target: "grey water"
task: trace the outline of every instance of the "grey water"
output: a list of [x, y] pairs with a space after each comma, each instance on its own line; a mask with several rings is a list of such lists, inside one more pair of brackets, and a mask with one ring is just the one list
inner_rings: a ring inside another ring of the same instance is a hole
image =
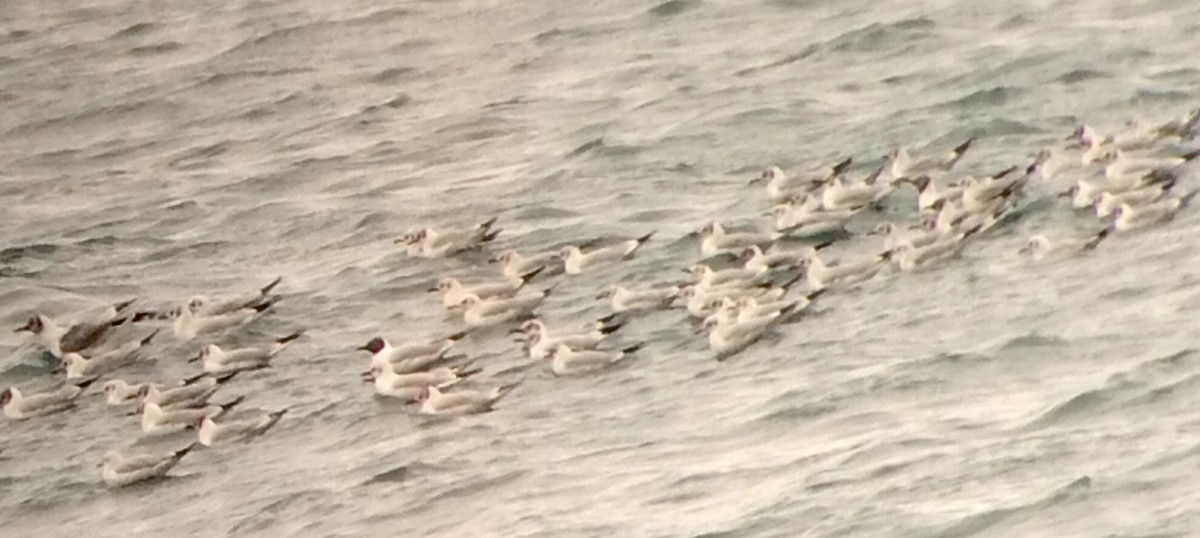
[[[251, 291], [282, 275], [277, 308], [222, 342], [258, 342], [302, 328], [308, 332], [265, 370], [242, 376], [221, 394], [248, 394], [247, 407], [291, 409], [278, 427], [252, 442], [195, 451], [162, 482], [109, 492], [94, 467], [107, 450], [171, 450], [190, 438], [141, 439], [137, 421], [91, 395], [73, 412], [0, 426], [0, 514], [5, 536], [274, 536], [737, 537], [1194, 536], [1200, 529], [1200, 361], [1195, 328], [1200, 299], [1196, 215], [1108, 241], [1095, 254], [1033, 264], [1014, 255], [1026, 234], [1081, 235], [1098, 226], [1053, 199], [1055, 185], [1039, 184], [1023, 216], [973, 242], [960, 258], [928, 272], [883, 275], [856, 289], [822, 298], [816, 315], [719, 364], [679, 309], [638, 317], [620, 332], [621, 343], [649, 342], [634, 359], [597, 375], [559, 379], [498, 332], [473, 335], [461, 346], [485, 368], [483, 384], [526, 380], [492, 414], [437, 420], [377, 397], [358, 379], [368, 357], [352, 350], [370, 338], [423, 339], [463, 329], [426, 290], [439, 276], [496, 276], [484, 252], [448, 260], [409, 259], [391, 240], [411, 227], [467, 224], [497, 216], [503, 232], [493, 249], [541, 250], [595, 237], [656, 236], [632, 262], [563, 281], [541, 313], [559, 323], [581, 323], [609, 312], [595, 293], [617, 281], [650, 284], [675, 279], [699, 257], [695, 232], [709, 220], [761, 227], [766, 195], [745, 183], [770, 164], [803, 171], [852, 155], [861, 174], [895, 146], [938, 152], [972, 135], [979, 139], [959, 172], [981, 173], [1025, 162], [1085, 121], [1113, 129], [1132, 118], [1169, 119], [1200, 104], [1200, 3], [1187, 0], [891, 0], [705, 0], [565, 2], [474, 0], [7, 1], [0, 7], [0, 322], [15, 329], [35, 310], [54, 316], [131, 297], [175, 305], [194, 294]], [[34, 389], [55, 383], [36, 346], [7, 328], [0, 337], [0, 385]], [[149, 362], [119, 373], [130, 380], [187, 376], [199, 344], [161, 337]], [[912, 190], [893, 196], [880, 219], [912, 219]], [[869, 256], [876, 243], [859, 236], [833, 247], [836, 257]]]

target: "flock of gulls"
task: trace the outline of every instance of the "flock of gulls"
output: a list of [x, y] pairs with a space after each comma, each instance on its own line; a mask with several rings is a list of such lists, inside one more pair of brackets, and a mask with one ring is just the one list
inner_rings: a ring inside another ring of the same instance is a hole
[[[377, 336], [356, 349], [370, 354], [369, 368], [360, 375], [377, 395], [415, 405], [422, 414], [462, 415], [488, 412], [521, 384], [473, 380], [482, 370], [470, 358], [452, 351], [468, 334], [503, 334], [514, 339], [535, 363], [545, 363], [559, 376], [595, 374], [637, 353], [644, 344], [618, 346], [611, 337], [640, 312], [680, 309], [686, 312], [696, 335], [704, 335], [716, 360], [727, 360], [785, 325], [799, 322], [818, 297], [853, 288], [886, 271], [918, 271], [946, 263], [991, 229], [1017, 216], [1034, 182], [1061, 181], [1063, 168], [1072, 170], [1070, 186], [1056, 193], [1073, 209], [1097, 219], [1093, 234], [1054, 242], [1043, 235], [1031, 235], [1019, 253], [1039, 260], [1055, 253], [1068, 255], [1096, 248], [1108, 236], [1171, 220], [1198, 192], [1179, 188], [1200, 152], [1186, 146], [1200, 131], [1200, 108], [1163, 124], [1129, 123], [1122, 132], [1103, 135], [1085, 124], [1072, 133], [1064, 146], [1041, 150], [1034, 159], [977, 178], [954, 171], [977, 141], [970, 138], [941, 155], [914, 157], [904, 149], [893, 150], [863, 178], [851, 178], [852, 159], [790, 176], [774, 165], [749, 183], [765, 185], [770, 231], [737, 231], [713, 220], [699, 229], [699, 260], [682, 269], [688, 277], [641, 286], [614, 285], [596, 292], [614, 312], [579, 327], [549, 321], [537, 312], [561, 280], [633, 259], [655, 234], [620, 240], [598, 240], [541, 253], [508, 250], [492, 254], [488, 261], [500, 270], [495, 279], [466, 282], [450, 275], [441, 279], [428, 291], [440, 293], [442, 306], [461, 322], [459, 331], [395, 344]], [[196, 441], [168, 454], [107, 453], [99, 463], [103, 481], [113, 488], [163, 476], [199, 445], [211, 447], [261, 436], [285, 416], [286, 409], [229, 415], [246, 397], [213, 398], [219, 392], [230, 392], [240, 372], [265, 369], [303, 330], [250, 347], [200, 345], [189, 362], [199, 362], [196, 374], [185, 379], [128, 381], [113, 376], [138, 361], [166, 323], [179, 341], [227, 339], [272, 308], [280, 296], [271, 294], [281, 278], [249, 294], [213, 299], [199, 294], [169, 309], [148, 309], [131, 300], [73, 316], [71, 323], [35, 314], [16, 331], [30, 333], [39, 345], [59, 360], [64, 381], [56, 390], [27, 395], [14, 386], [0, 393], [5, 417], [19, 421], [74, 409], [90, 386], [100, 380], [109, 406], [133, 406], [145, 437], [195, 431]], [[501, 232], [495, 218], [463, 229], [413, 229], [395, 240], [410, 257], [439, 259], [488, 248]], [[892, 195], [909, 187], [916, 191], [916, 218], [908, 222], [882, 222], [865, 233], [850, 234], [848, 226], [864, 213], [879, 213]], [[871, 255], [835, 261], [827, 247], [851, 241], [876, 243]], [[1061, 163], [1052, 174], [1045, 165], [1053, 158]]]

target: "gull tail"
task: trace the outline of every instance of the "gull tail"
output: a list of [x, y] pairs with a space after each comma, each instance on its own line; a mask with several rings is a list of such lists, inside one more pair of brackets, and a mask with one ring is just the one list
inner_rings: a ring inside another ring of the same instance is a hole
[[283, 345], [288, 343], [297, 339], [305, 333], [306, 329], [301, 329], [297, 331], [283, 337], [276, 339], [275, 343], [279, 345]]
[[478, 358], [468, 360], [455, 368], [455, 375], [460, 379], [464, 379], [470, 377], [483, 371], [482, 367], [473, 367]]
[[[620, 313], [614, 312], [614, 313], [601, 317], [597, 321], [601, 326], [606, 325], [611, 322], [617, 319]], [[618, 327], [620, 324], [618, 322]]]
[[216, 384], [221, 385], [233, 379], [240, 371], [239, 370], [223, 376], [215, 378]]
[[954, 158], [959, 158], [968, 151], [977, 138], [971, 137], [965, 141], [952, 149], [952, 154], [956, 157]]
[[1007, 168], [992, 175], [991, 176], [992, 179], [1001, 179], [1010, 174], [1016, 171], [1020, 167], [1014, 165]]
[[1087, 242], [1082, 246], [1082, 250], [1092, 250], [1096, 248], [1098, 244], [1111, 234], [1113, 230], [1113, 226], [1110, 226], [1103, 229], [1092, 239]]
[[618, 323], [614, 325], [607, 325], [601, 326], [598, 330], [601, 334], [606, 335], [610, 335], [618, 330], [623, 327], [624, 323]]
[[1197, 189], [1190, 192], [1180, 198], [1180, 208], [1185, 208], [1189, 206], [1193, 198], [1198, 194], [1200, 194], [1200, 189]]
[[184, 386], [190, 385], [194, 383], [207, 377], [207, 373], [202, 373], [191, 376], [183, 378], [182, 381]]
[[277, 411], [267, 414], [267, 420], [263, 425], [256, 433], [256, 435], [261, 435], [271, 428], [281, 420], [284, 415], [288, 412], [288, 408], [284, 408]]
[[282, 281], [282, 276], [278, 276], [271, 282], [262, 288], [260, 288], [260, 295], [265, 297], [265, 296], [269, 295], [272, 290]]
[[80, 393], [82, 393], [82, 389], [85, 389], [100, 379], [100, 376], [92, 376], [74, 384], [81, 389]]
[[1197, 149], [1179, 156], [1185, 162], [1189, 162], [1195, 159], [1200, 156], [1200, 149]]
[[641, 349], [645, 346], [645, 341], [626, 348], [620, 350], [623, 355], [627, 355], [635, 353]]
[[495, 240], [498, 236], [504, 229], [496, 229], [494, 230], [488, 230], [488, 232], [481, 236], [480, 241], [482, 243], [487, 243]]
[[497, 388], [495, 396], [489, 401], [489, 406], [493, 405], [506, 396], [526, 381], [523, 378], [511, 384], [501, 386]]
[[245, 395], [241, 395], [225, 403], [217, 404], [220, 409], [222, 413], [226, 412], [240, 404], [244, 402], [245, 398]]
[[112, 305], [116, 312], [120, 313], [132, 305], [137, 301], [136, 297], [128, 300], [116, 303]]
[[851, 156], [831, 166], [831, 172], [830, 177], [834, 177], [842, 175], [845, 171], [851, 165], [853, 161], [853, 157]]
[[822, 250], [836, 243], [836, 240], [828, 240], [814, 245], [811, 247], [815, 250]]
[[886, 161], [878, 167], [870, 174], [864, 178], [863, 182], [868, 185], [874, 186], [887, 168], [887, 163]]
[[804, 279], [806, 275], [806, 270], [800, 271], [794, 276], [780, 285], [780, 288], [786, 290], [790, 289], [790, 287]]
[[822, 289], [816, 290], [806, 295], [805, 298], [807, 301], [811, 302], [819, 297], [823, 295], [827, 292], [827, 287]]
[[457, 342], [461, 340], [466, 337], [468, 333], [465, 330], [460, 332], [454, 333], [445, 337], [445, 341], [446, 340], [454, 342]]
[[154, 311], [142, 311], [134, 313], [131, 319], [132, 322], [136, 323], [147, 320], [161, 319], [165, 319], [167, 316]]
[[495, 224], [498, 220], [499, 216], [495, 216], [479, 225], [478, 228], [482, 230], [490, 230]]
[[634, 244], [625, 254], [625, 258], [627, 259], [631, 257], [650, 239], [656, 234], [656, 230], [650, 232], [643, 236], [636, 238]]
[[198, 442], [194, 442], [187, 446], [174, 452], [170, 459], [174, 460], [174, 462], [178, 462], [180, 460], [190, 452], [202, 444]]
[[248, 304], [247, 307], [252, 309], [259, 313], [263, 312], [269, 308], [274, 305], [277, 298], [272, 297], [260, 302]]
[[536, 269], [522, 275], [520, 275], [521, 283], [517, 288], [523, 287], [534, 278], [545, 270], [546, 266], [542, 265]]
[[145, 346], [149, 344], [153, 339], [162, 329], [156, 329], [149, 334], [149, 335], [139, 341], [139, 347]]

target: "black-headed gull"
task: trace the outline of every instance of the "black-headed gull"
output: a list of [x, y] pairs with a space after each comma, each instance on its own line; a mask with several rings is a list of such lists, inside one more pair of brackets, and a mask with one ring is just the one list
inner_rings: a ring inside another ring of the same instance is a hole
[[465, 251], [474, 249], [494, 240], [502, 230], [493, 228], [498, 218], [493, 218], [472, 228], [464, 229], [446, 229], [439, 231], [429, 228], [424, 228], [406, 233], [394, 241], [395, 245], [402, 243], [406, 245], [406, 251], [409, 256], [428, 258], [440, 258], [454, 255]]
[[1112, 180], [1128, 176], [1143, 176], [1156, 170], [1169, 170], [1180, 165], [1193, 161], [1200, 156], [1200, 150], [1194, 150], [1177, 156], [1165, 157], [1136, 157], [1120, 151], [1116, 152], [1115, 158], [1110, 161], [1105, 168], [1105, 177]]
[[716, 287], [733, 282], [747, 281], [754, 282], [763, 277], [769, 276], [769, 270], [764, 267], [756, 269], [749, 269], [741, 267], [736, 267], [719, 270], [712, 269], [709, 265], [699, 263], [684, 271], [691, 275], [693, 283], [701, 287], [710, 288]]
[[130, 365], [137, 361], [139, 357], [139, 351], [151, 341], [158, 333], [160, 329], [156, 329], [147, 336], [141, 339], [125, 343], [118, 348], [87, 356], [74, 352], [64, 354], [62, 359], [67, 379], [79, 379], [88, 377], [104, 375]]
[[619, 329], [620, 325], [595, 328], [584, 332], [549, 335], [535, 331], [527, 333], [519, 341], [525, 345], [531, 358], [538, 360], [549, 357], [552, 350], [561, 344], [579, 350], [594, 349], [610, 335]]
[[447, 309], [460, 307], [464, 296], [473, 295], [482, 299], [503, 298], [512, 297], [535, 277], [544, 271], [546, 267], [540, 267], [515, 278], [506, 278], [505, 280], [465, 284], [453, 277], [441, 277], [433, 287], [428, 292], [441, 292], [443, 305]]
[[113, 406], [122, 405], [128, 403], [132, 403], [138, 397], [138, 393], [145, 384], [141, 383], [130, 383], [122, 379], [112, 379], [104, 383], [102, 387], [106, 395], [106, 404]]
[[263, 414], [257, 417], [226, 421], [218, 423], [215, 419], [220, 416], [205, 416], [197, 420], [199, 442], [205, 446], [211, 447], [217, 444], [247, 439], [261, 435], [276, 424], [288, 411], [287, 408]]
[[1163, 199], [1175, 185], [1175, 179], [1163, 183], [1139, 188], [1118, 193], [1102, 192], [1094, 198], [1093, 206], [1097, 217], [1103, 219], [1110, 217], [1117, 207], [1123, 204], [1134, 206], [1147, 205]]
[[164, 410], [204, 407], [208, 405], [208, 399], [224, 384], [233, 378], [238, 372], [219, 377], [210, 377], [203, 374], [185, 379], [180, 386], [162, 386], [155, 384], [145, 384], [140, 387], [136, 395], [140, 405], [152, 403]]
[[144, 433], [148, 435], [161, 435], [178, 432], [195, 426], [200, 419], [209, 416], [220, 416], [244, 401], [245, 396], [240, 396], [221, 404], [216, 404], [198, 408], [164, 408], [154, 403], [144, 401], [140, 402], [137, 412], [141, 415], [140, 424]]
[[448, 353], [460, 340], [466, 336], [466, 332], [460, 332], [426, 342], [410, 343], [394, 347], [387, 339], [380, 337], [373, 338], [366, 344], [355, 349], [372, 353], [370, 364], [374, 366], [386, 365], [392, 370], [399, 374], [421, 371], [449, 360]]
[[1200, 190], [1196, 190], [1182, 196], [1166, 198], [1146, 205], [1134, 206], [1127, 204], [1122, 204], [1115, 208], [1112, 213], [1113, 220], [1111, 227], [1119, 231], [1127, 231], [1166, 221], [1171, 220], [1179, 210], [1188, 207], [1191, 201]]
[[520, 278], [524, 275], [536, 270], [544, 269], [547, 276], [558, 274], [564, 270], [563, 261], [559, 252], [549, 252], [533, 255], [523, 255], [515, 250], [507, 250], [490, 259], [488, 263], [498, 263], [504, 276], [508, 278]]
[[818, 175], [822, 177], [790, 178], [777, 166], [770, 166], [762, 172], [759, 177], [751, 180], [749, 184], [754, 185], [765, 181], [768, 195], [773, 202], [782, 201], [797, 194], [811, 192], [821, 187], [826, 181], [843, 173], [852, 163], [852, 158], [849, 157], [823, 170], [816, 172], [810, 175]]
[[114, 451], [107, 452], [100, 464], [102, 479], [106, 485], [111, 488], [123, 487], [131, 484], [162, 477], [180, 462], [182, 458], [194, 449], [199, 443], [194, 443], [188, 446], [165, 455], [146, 455], [126, 456]]
[[211, 374], [226, 374], [241, 371], [265, 368], [270, 366], [270, 360], [290, 343], [304, 334], [305, 330], [301, 330], [280, 338], [268, 344], [264, 345], [225, 350], [216, 344], [210, 344], [204, 347], [197, 356], [191, 358], [188, 362], [202, 361], [204, 372]]
[[878, 168], [857, 184], [851, 184], [843, 180], [840, 175], [830, 178], [821, 195], [822, 206], [827, 210], [853, 209], [880, 203], [883, 199], [893, 191], [900, 182], [895, 180], [891, 182], [879, 183], [878, 179], [886, 167], [886, 163]]
[[385, 365], [373, 365], [368, 373], [363, 376], [364, 381], [372, 383], [377, 394], [407, 401], [416, 401], [420, 394], [420, 389], [430, 386], [448, 387], [482, 371], [478, 368], [469, 368], [470, 363], [456, 368], [442, 367], [434, 368], [427, 371], [404, 373], [398, 373]]
[[549, 350], [563, 343], [574, 349], [593, 349], [624, 325], [615, 323], [610, 319], [603, 319], [599, 322], [593, 323], [581, 330], [562, 330], [552, 331], [546, 327], [545, 323], [538, 319], [532, 319], [525, 322], [518, 328], [509, 333], [521, 333], [525, 336], [517, 340], [526, 346], [531, 358], [536, 359], [543, 359], [549, 356]]
[[897, 265], [901, 271], [911, 271], [929, 266], [958, 255], [966, 244], [965, 240], [979, 231], [978, 227], [953, 235], [947, 235], [932, 243], [918, 248], [910, 243], [902, 243], [891, 253], [890, 257]]
[[630, 259], [656, 232], [653, 231], [640, 237], [623, 241], [604, 247], [589, 249], [585, 252], [581, 247], [573, 245], [564, 247], [559, 254], [563, 262], [565, 273], [572, 275], [578, 275], [588, 268], [617, 262]]
[[758, 245], [753, 245], [744, 250], [739, 258], [744, 261], [743, 268], [756, 271], [764, 269], [789, 268], [795, 268], [803, 263], [812, 251], [821, 250], [833, 245], [836, 241], [825, 241], [798, 250], [786, 251], [773, 250], [765, 253]]
[[609, 366], [621, 360], [642, 348], [645, 343], [641, 343], [618, 350], [609, 350], [587, 349], [576, 350], [563, 343], [559, 343], [559, 345], [549, 350], [549, 356], [552, 360], [551, 367], [553, 372], [558, 376], [579, 375], [593, 372]]
[[935, 204], [940, 200], [954, 201], [960, 199], [965, 189], [965, 184], [960, 182], [942, 187], [938, 187], [935, 181], [928, 175], [922, 175], [917, 177], [898, 180], [911, 184], [918, 191], [918, 210], [922, 212], [932, 211]]
[[941, 231], [934, 229], [928, 229], [920, 228], [904, 230], [902, 227], [890, 222], [883, 222], [876, 226], [868, 235], [883, 235], [883, 251], [895, 250], [901, 243], [908, 243], [916, 247], [926, 246], [936, 241], [944, 235]]
[[71, 409], [75, 405], [75, 401], [86, 389], [89, 385], [95, 382], [98, 378], [92, 378], [74, 384], [66, 383], [56, 390], [24, 396], [19, 389], [12, 387], [0, 392], [0, 404], [3, 408], [4, 415], [11, 420], [20, 420], [53, 414]]
[[759, 340], [782, 319], [782, 315], [760, 317], [742, 321], [737, 319], [735, 313], [730, 316], [719, 311], [718, 314], [707, 317], [696, 332], [708, 332], [709, 347], [713, 350], [718, 361], [726, 359], [742, 351]]
[[33, 314], [25, 325], [17, 328], [14, 332], [31, 332], [44, 348], [56, 357], [61, 358], [65, 353], [80, 352], [104, 348], [115, 335], [129, 328], [132, 320], [129, 315], [105, 321], [81, 322], [64, 328], [43, 314]]
[[905, 148], [895, 148], [884, 157], [890, 165], [892, 178], [899, 179], [925, 174], [948, 171], [954, 167], [975, 141], [974, 136], [955, 147], [945, 156], [941, 158], [933, 157], [918, 159], [913, 159]]
[[839, 263], [825, 262], [820, 256], [815, 254], [807, 258], [805, 276], [811, 290], [819, 290], [834, 286], [848, 286], [863, 282], [873, 277], [886, 265], [890, 258], [890, 253], [884, 253], [867, 260], [851, 263], [847, 262]]
[[1110, 228], [1105, 228], [1087, 241], [1069, 241], [1054, 243], [1047, 237], [1041, 234], [1030, 236], [1018, 251], [1019, 254], [1028, 256], [1037, 261], [1055, 254], [1066, 254], [1077, 253], [1093, 249], [1112, 232]]
[[841, 229], [855, 216], [868, 206], [834, 209], [826, 209], [823, 205], [810, 210], [808, 205], [799, 206], [786, 204], [782, 204], [774, 207], [767, 215], [773, 217], [773, 229], [781, 235], [814, 234], [825, 233]]
[[432, 415], [464, 415], [484, 413], [492, 410], [494, 405], [520, 385], [521, 380], [511, 384], [500, 386], [487, 390], [460, 389], [448, 392], [444, 392], [433, 386], [424, 388], [419, 398], [422, 413]]
[[736, 252], [753, 245], [757, 245], [764, 248], [769, 247], [774, 241], [770, 236], [760, 233], [728, 233], [719, 222], [713, 221], [701, 229], [701, 251], [704, 256], [711, 256], [726, 252]]
[[190, 298], [187, 304], [195, 316], [218, 316], [232, 313], [257, 304], [274, 301], [270, 295], [271, 291], [282, 282], [282, 275], [254, 293], [236, 297], [216, 298], [210, 298], [204, 295], [197, 295]]
[[554, 288], [548, 288], [541, 292], [532, 292], [521, 294], [508, 298], [483, 299], [473, 294], [466, 294], [462, 300], [462, 304], [465, 308], [463, 312], [463, 320], [469, 327], [488, 327], [511, 321], [518, 320], [531, 315], [536, 308], [542, 304]]
[[173, 330], [176, 337], [182, 340], [190, 340], [198, 336], [219, 333], [247, 324], [274, 304], [270, 300], [224, 314], [207, 316], [195, 314], [189, 306], [185, 305], [180, 312], [173, 325]]
[[632, 290], [620, 285], [611, 285], [609, 289], [598, 295], [596, 299], [609, 299], [612, 309], [617, 312], [656, 310], [669, 308], [678, 295], [679, 288], [675, 286], [656, 288]]

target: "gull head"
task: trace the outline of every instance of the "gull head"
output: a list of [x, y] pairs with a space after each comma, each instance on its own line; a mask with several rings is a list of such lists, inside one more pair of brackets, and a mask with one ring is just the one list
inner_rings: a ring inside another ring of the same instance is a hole
[[545, 331], [545, 325], [539, 319], [531, 319], [523, 322], [516, 330], [516, 332], [533, 333], [541, 333]]
[[739, 260], [743, 261], [747, 261], [762, 256], [763, 252], [758, 245], [752, 245], [744, 249], [743, 249], [738, 258]]
[[42, 315], [40, 314], [35, 314], [29, 318], [26, 324], [14, 330], [14, 332], [20, 332], [27, 331], [36, 334], [40, 334], [44, 330], [46, 323]]
[[582, 252], [578, 246], [571, 245], [564, 247], [560, 250], [558, 254], [558, 258], [565, 261], [573, 256], [578, 256], [582, 255]]
[[606, 299], [611, 298], [616, 294], [619, 287], [618, 285], [612, 285], [595, 297], [597, 299]]
[[780, 168], [776, 166], [771, 166], [763, 171], [760, 176], [750, 181], [749, 184], [752, 185], [764, 182], [770, 182], [775, 180], [784, 178], [784, 174]]
[[9, 388], [0, 393], [0, 405], [6, 405], [14, 398], [13, 389]]
[[198, 295], [190, 298], [186, 304], [186, 308], [193, 314], [199, 311], [207, 305], [209, 304], [209, 300], [206, 296]]
[[895, 228], [894, 224], [890, 222], [882, 222], [866, 234], [870, 235], [879, 235], [884, 236], [892, 234], [894, 232]]
[[384, 349], [387, 345], [387, 342], [381, 337], [375, 337], [365, 344], [354, 349], [357, 351], [367, 351], [373, 354], [378, 353]]
[[477, 295], [471, 294], [466, 294], [460, 302], [460, 305], [468, 309], [473, 307], [476, 305], [481, 303], [481, 299]]
[[461, 285], [457, 279], [453, 277], [442, 277], [437, 282], [434, 287], [427, 291], [433, 292], [437, 291], [446, 292], [460, 287]]
[[1036, 236], [1029, 237], [1023, 246], [1018, 251], [1019, 254], [1026, 255], [1037, 255], [1049, 249], [1050, 243], [1048, 239], [1042, 235], [1034, 235]]
[[681, 298], [690, 299], [696, 295], [696, 288], [693, 286], [685, 286], [680, 288], [676, 295]]
[[1122, 203], [1113, 209], [1111, 216], [1114, 220], [1119, 219], [1124, 215], [1129, 212], [1128, 204]]
[[712, 273], [712, 269], [706, 265], [702, 264], [695, 264], [689, 269], [685, 271], [691, 275], [694, 282], [697, 282], [704, 278], [708, 274]]
[[495, 262], [499, 263], [503, 265], [507, 265], [517, 259], [519, 255], [515, 250], [508, 250], [503, 252], [497, 256], [488, 261], [491, 262]]
[[723, 229], [719, 223], [715, 221], [711, 221], [702, 228], [701, 227], [700, 233], [705, 236], [715, 235], [719, 233], [723, 233]]

